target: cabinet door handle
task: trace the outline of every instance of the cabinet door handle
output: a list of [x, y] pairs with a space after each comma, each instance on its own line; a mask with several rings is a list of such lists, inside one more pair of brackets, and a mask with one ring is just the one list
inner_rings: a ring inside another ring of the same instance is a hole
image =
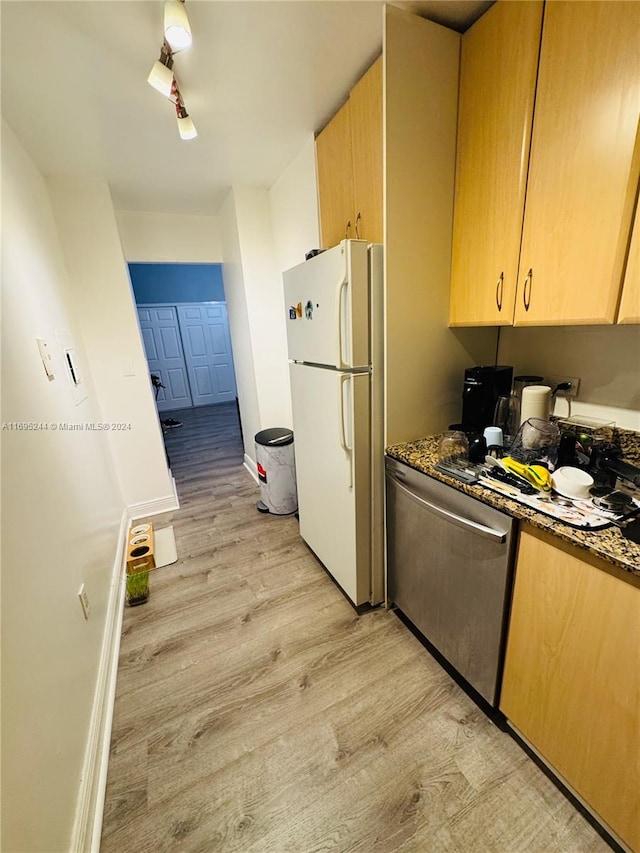
[[349, 220], [346, 225], [345, 232], [345, 239], [349, 239], [349, 232], [351, 228], [351, 221]]
[[361, 219], [361, 213], [359, 212], [358, 211], [355, 222], [355, 227], [356, 239], [360, 239], [359, 230], [359, 223]]
[[496, 287], [496, 292], [495, 297], [498, 310], [500, 312], [502, 308], [503, 295], [504, 277], [504, 272], [502, 271], [497, 282]]
[[529, 311], [530, 304], [532, 281], [533, 271], [532, 273], [532, 268], [530, 268], [524, 282], [523, 293], [523, 302], [525, 311]]

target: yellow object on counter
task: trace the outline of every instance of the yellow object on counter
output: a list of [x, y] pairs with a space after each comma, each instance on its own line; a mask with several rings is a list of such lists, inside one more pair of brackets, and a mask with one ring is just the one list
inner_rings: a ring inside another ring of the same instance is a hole
[[511, 457], [507, 456], [501, 460], [507, 470], [521, 477], [538, 489], [542, 491], [550, 491], [552, 487], [551, 474], [543, 465], [528, 465], [517, 461]]

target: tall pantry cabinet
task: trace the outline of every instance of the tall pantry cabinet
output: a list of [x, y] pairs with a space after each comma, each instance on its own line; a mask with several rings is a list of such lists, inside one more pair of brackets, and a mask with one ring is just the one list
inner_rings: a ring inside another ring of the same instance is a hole
[[[531, 77], [531, 50], [536, 41], [536, 27], [530, 22], [540, 4], [499, 1], [464, 36], [454, 254], [450, 317], [451, 325], [565, 325], [614, 323], [616, 317], [639, 178], [638, 119], [640, 108], [640, 4], [612, 1], [582, 3], [560, 0], [544, 3], [530, 150], [527, 146]], [[485, 123], [468, 104], [474, 97], [487, 106], [489, 121]], [[514, 40], [530, 60], [527, 69], [508, 52]], [[520, 127], [520, 145], [505, 149], [503, 136]], [[517, 285], [513, 286], [509, 271], [515, 251], [520, 253]], [[507, 84], [515, 86], [514, 112], [501, 94]], [[523, 168], [527, 176], [523, 213], [521, 207]], [[496, 116], [495, 100], [503, 104], [502, 117]], [[517, 197], [518, 204], [509, 208], [506, 199]], [[500, 154], [482, 156], [494, 146]], [[498, 64], [499, 76], [486, 68]]]
[[[327, 179], [326, 134], [345, 107], [317, 136], [318, 189], [324, 248], [345, 238], [345, 215], [349, 221], [348, 207], [329, 236], [325, 236], [325, 223], [350, 182], [361, 197], [350, 208], [353, 213], [363, 210], [358, 237], [384, 244], [384, 445], [388, 445], [443, 431], [460, 417], [462, 376], [468, 365], [489, 363], [495, 352], [495, 329], [451, 330], [448, 326], [448, 306], [455, 169], [460, 34], [393, 6], [384, 6], [382, 55], [352, 89], [347, 101], [351, 136], [354, 142], [350, 177], [346, 175], [350, 158], [344, 154], [346, 143], [333, 144], [333, 151], [343, 159], [333, 178]], [[368, 190], [383, 233], [368, 229], [377, 216], [364, 214], [364, 189]], [[367, 109], [369, 121], [358, 118], [358, 103], [375, 103], [379, 106]]]

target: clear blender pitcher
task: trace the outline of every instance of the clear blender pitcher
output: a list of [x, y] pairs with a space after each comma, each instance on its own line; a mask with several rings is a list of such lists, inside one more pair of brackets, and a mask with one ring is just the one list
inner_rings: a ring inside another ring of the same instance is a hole
[[494, 414], [493, 425], [501, 428], [503, 435], [503, 446], [508, 449], [513, 442], [519, 429], [521, 406], [520, 400], [514, 391], [508, 396], [500, 396], [497, 400]]

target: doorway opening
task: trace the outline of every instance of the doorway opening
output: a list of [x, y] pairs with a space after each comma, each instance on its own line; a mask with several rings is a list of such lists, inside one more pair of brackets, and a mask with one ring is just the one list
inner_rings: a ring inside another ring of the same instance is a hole
[[187, 410], [232, 403], [241, 430], [236, 380], [221, 264], [161, 263], [132, 263], [128, 264], [142, 338], [163, 432], [182, 426]]

